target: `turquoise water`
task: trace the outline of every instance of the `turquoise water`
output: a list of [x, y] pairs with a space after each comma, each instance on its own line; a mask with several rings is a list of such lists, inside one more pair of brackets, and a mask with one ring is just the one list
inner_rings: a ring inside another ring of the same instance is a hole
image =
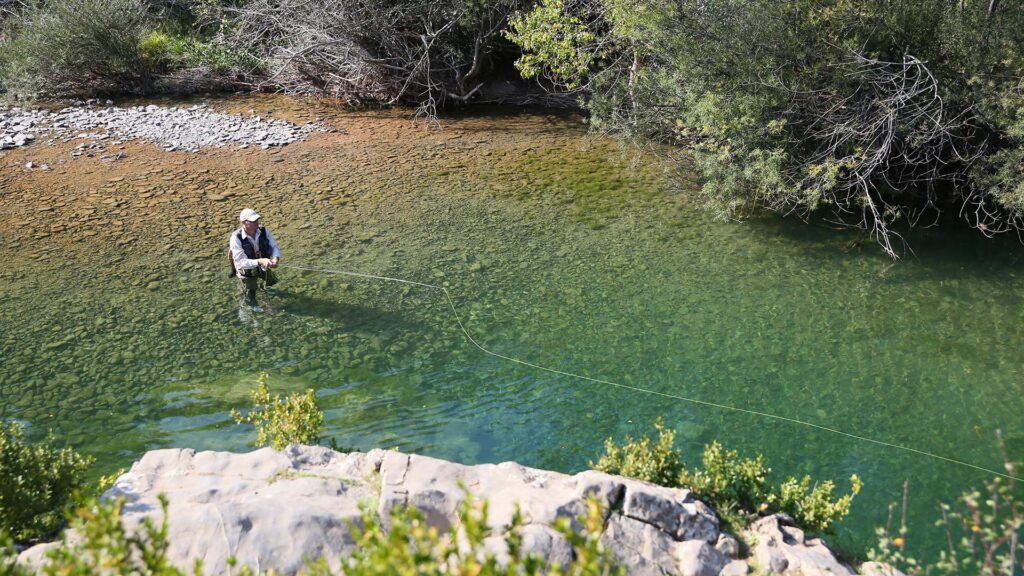
[[[524, 361], [621, 385], [794, 419], [1002, 471], [995, 431], [1001, 429], [1012, 459], [1024, 460], [1024, 308], [1024, 250], [1015, 238], [984, 239], [951, 223], [906, 235], [914, 252], [895, 264], [854, 232], [768, 217], [740, 223], [718, 223], [691, 207], [685, 195], [666, 190], [656, 168], [602, 140], [587, 138], [575, 118], [525, 113], [450, 119], [443, 133], [429, 135], [395, 115], [326, 115], [340, 126], [358, 120], [369, 136], [357, 132], [283, 151], [282, 163], [212, 151], [182, 165], [143, 153], [98, 184], [79, 185], [69, 173], [63, 194], [115, 193], [128, 204], [122, 236], [101, 234], [82, 244], [34, 238], [27, 199], [40, 183], [16, 174], [1, 188], [0, 243], [16, 244], [14, 260], [0, 271], [0, 417], [25, 422], [34, 438], [52, 430], [58, 439], [96, 457], [103, 472], [128, 465], [146, 450], [173, 446], [244, 451], [255, 437], [251, 429], [231, 423], [229, 409], [243, 407], [260, 371], [267, 370], [272, 388], [284, 392], [313, 387], [327, 415], [325, 437], [352, 448], [394, 447], [466, 463], [513, 461], [573, 473], [599, 457], [604, 438], [650, 433], [659, 415], [674, 428], [689, 463], [697, 463], [702, 446], [715, 439], [746, 454], [764, 453], [777, 475], [813, 475], [847, 488], [854, 472], [867, 484], [836, 541], [847, 549], [863, 548], [909, 480], [912, 551], [936, 548], [936, 505], [993, 476], [988, 472], [806, 426], [552, 373], [484, 354], [464, 337], [441, 291], [405, 284], [284, 268], [278, 291], [260, 295], [268, 311], [240, 321], [234, 285], [224, 274], [223, 245], [237, 204], [256, 205], [283, 246], [286, 264], [395, 277], [447, 287], [469, 334], [486, 349]], [[171, 224], [159, 210], [131, 212], [141, 185], [176, 194]], [[230, 181], [239, 192], [229, 206], [181, 191]], [[56, 217], [72, 218], [82, 202], [67, 202]]]

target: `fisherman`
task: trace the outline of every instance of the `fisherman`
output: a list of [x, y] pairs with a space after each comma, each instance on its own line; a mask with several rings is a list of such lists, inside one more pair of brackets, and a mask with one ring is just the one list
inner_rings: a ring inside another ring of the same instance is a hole
[[272, 235], [260, 222], [261, 215], [251, 208], [244, 208], [239, 214], [240, 228], [231, 234], [229, 241], [230, 253], [234, 275], [240, 280], [244, 295], [244, 304], [249, 306], [252, 310], [258, 312], [263, 310], [257, 305], [256, 294], [259, 280], [264, 279], [264, 285], [268, 287], [277, 281], [271, 269], [278, 266], [281, 254], [278, 246]]

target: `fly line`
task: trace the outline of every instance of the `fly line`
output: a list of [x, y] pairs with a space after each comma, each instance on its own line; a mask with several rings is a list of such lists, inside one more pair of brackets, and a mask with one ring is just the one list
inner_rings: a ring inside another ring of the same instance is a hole
[[1015, 481], [1024, 481], [1024, 479], [1012, 474], [1012, 469], [1007, 466], [1007, 472], [1002, 472], [960, 460], [908, 446], [869, 437], [781, 415], [723, 404], [616, 382], [564, 371], [530, 362], [489, 350], [476, 341], [465, 327], [448, 289], [443, 286], [390, 277], [354, 272], [281, 264], [283, 268], [347, 276], [406, 284], [442, 291], [461, 332], [471, 344], [485, 354], [510, 362], [545, 372], [649, 395], [656, 396], [789, 423], [814, 429], [864, 442], [911, 453], [970, 468]]

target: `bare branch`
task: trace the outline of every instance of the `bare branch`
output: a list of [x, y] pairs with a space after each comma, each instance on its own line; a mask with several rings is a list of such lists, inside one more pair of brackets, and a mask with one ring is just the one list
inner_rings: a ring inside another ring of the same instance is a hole
[[494, 0], [470, 17], [461, 3], [442, 0], [424, 3], [395, 3], [378, 0], [361, 1], [357, 0], [255, 0], [233, 10], [236, 31], [235, 41], [254, 53], [261, 54], [272, 64], [272, 71], [265, 84], [279, 87], [287, 91], [328, 93], [351, 103], [413, 104], [429, 120], [446, 101], [466, 102], [480, 93], [481, 85], [476, 80], [488, 64], [488, 57], [514, 5], [512, 0]]

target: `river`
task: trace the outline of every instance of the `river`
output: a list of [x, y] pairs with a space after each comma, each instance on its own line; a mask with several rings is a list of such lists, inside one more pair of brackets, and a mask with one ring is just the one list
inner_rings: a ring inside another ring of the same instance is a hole
[[[495, 108], [442, 119], [441, 128], [427, 128], [403, 110], [353, 112], [276, 95], [214, 99], [216, 109], [322, 123], [333, 130], [282, 148], [167, 153], [145, 142], [125, 143], [120, 160], [69, 157], [75, 143], [35, 144], [0, 156], [0, 416], [25, 423], [30, 438], [54, 437], [98, 459], [98, 472], [125, 467], [147, 450], [166, 447], [247, 451], [255, 433], [231, 421], [229, 409], [243, 408], [261, 370], [278, 393], [313, 388], [326, 413], [325, 436], [348, 448], [391, 447], [468, 463], [511, 461], [573, 473], [599, 457], [604, 438], [651, 433], [657, 416], [676, 430], [687, 462], [697, 464], [702, 446], [714, 439], [749, 456], [763, 452], [777, 476], [811, 474], [846, 491], [854, 472], [867, 484], [835, 542], [847, 550], [864, 549], [909, 480], [911, 551], [937, 548], [937, 506], [1004, 469], [994, 434], [1001, 430], [1012, 459], [1024, 460], [1024, 250], [1016, 238], [987, 239], [950, 223], [906, 235], [914, 252], [895, 264], [856, 232], [765, 215], [742, 223], [716, 221], [694, 208], [687, 194], [670, 190], [655, 160], [607, 139], [588, 136], [580, 116]], [[284, 249], [282, 281], [274, 294], [260, 294], [267, 311], [240, 319], [235, 282], [227, 277], [226, 239], [246, 205], [258, 209]], [[437, 288], [334, 273], [355, 272], [428, 284]], [[52, 170], [24, 169], [28, 161]]]

